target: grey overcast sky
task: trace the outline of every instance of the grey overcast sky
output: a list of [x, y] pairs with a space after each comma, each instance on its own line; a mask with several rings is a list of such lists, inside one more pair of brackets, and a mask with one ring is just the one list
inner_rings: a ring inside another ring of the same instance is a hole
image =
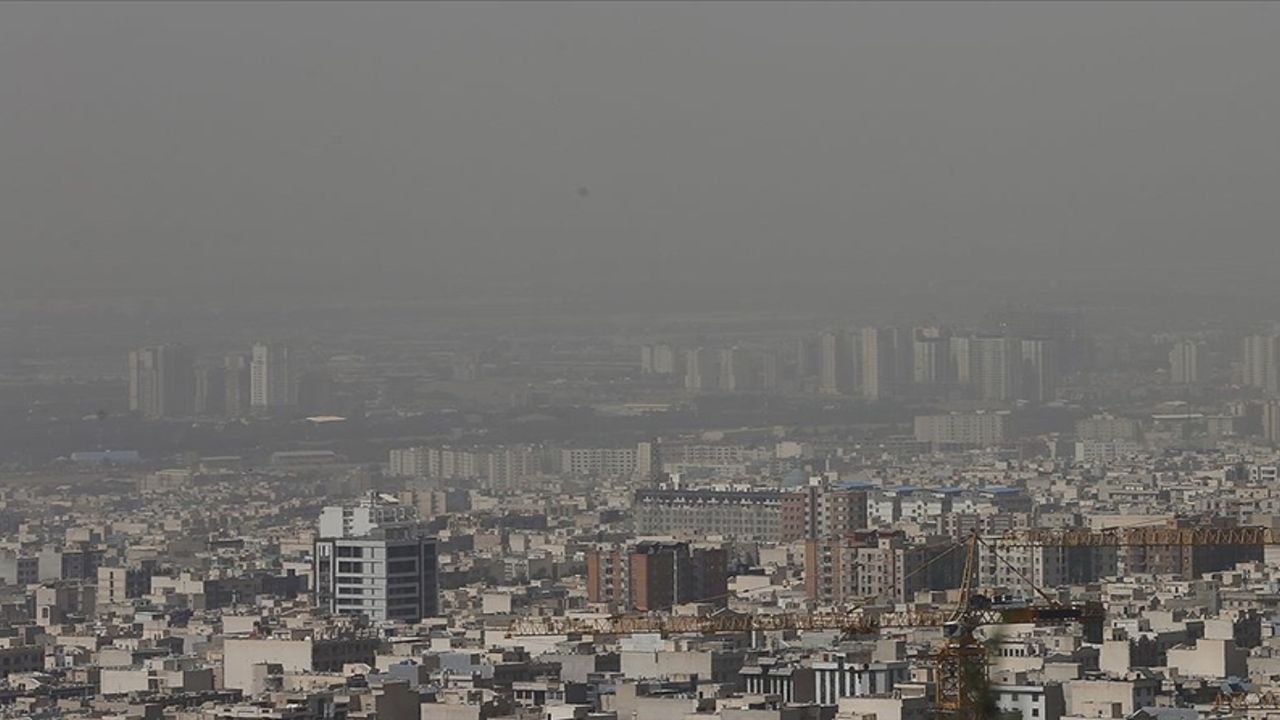
[[378, 292], [390, 287], [459, 288], [500, 295], [509, 287], [650, 289], [690, 296], [728, 287], [773, 293], [815, 282], [850, 293], [885, 287], [1046, 287], [1089, 282], [1266, 284], [1280, 248], [1280, 4], [1161, 3], [575, 3], [4, 3], [0, 9], [0, 281], [10, 287], [243, 288], [272, 284]]

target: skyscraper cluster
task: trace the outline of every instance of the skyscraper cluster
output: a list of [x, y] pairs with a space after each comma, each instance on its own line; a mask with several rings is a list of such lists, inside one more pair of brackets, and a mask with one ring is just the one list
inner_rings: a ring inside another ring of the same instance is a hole
[[715, 347], [697, 346], [680, 349], [668, 344], [660, 343], [641, 345], [641, 372], [645, 375], [682, 377], [684, 389], [694, 392], [715, 392], [767, 391], [778, 389], [779, 365], [777, 353], [768, 348], [748, 348], [737, 345]]
[[858, 396], [868, 401], [935, 393], [954, 393], [985, 401], [1045, 403], [1056, 399], [1060, 376], [1057, 341], [1050, 338], [955, 334], [938, 327], [920, 327], [910, 330], [888, 327], [867, 327], [856, 330], [827, 330], [814, 340], [806, 339], [799, 342], [797, 372], [816, 379], [815, 388], [819, 394]]
[[328, 379], [322, 372], [304, 371], [291, 346], [277, 343], [254, 344], [250, 353], [233, 353], [221, 357], [197, 358], [191, 349], [181, 344], [167, 344], [143, 347], [129, 353], [129, 409], [147, 419], [195, 417], [241, 417], [252, 414], [270, 415], [295, 411], [315, 411], [328, 403]]

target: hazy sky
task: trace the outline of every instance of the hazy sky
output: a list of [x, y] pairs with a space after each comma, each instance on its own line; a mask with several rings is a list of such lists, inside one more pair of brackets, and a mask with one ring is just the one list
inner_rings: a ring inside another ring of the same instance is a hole
[[679, 295], [700, 283], [774, 295], [817, 283], [853, 296], [888, 284], [917, 288], [1116, 283], [1131, 275], [1146, 286], [1211, 282], [1269, 283], [1280, 245], [1280, 4], [947, 3], [458, 3], [4, 3], [0, 5], [0, 281], [9, 287], [79, 284], [166, 289], [200, 282], [236, 288], [275, 282], [354, 289], [465, 287], [500, 295], [512, 286], [653, 288]]

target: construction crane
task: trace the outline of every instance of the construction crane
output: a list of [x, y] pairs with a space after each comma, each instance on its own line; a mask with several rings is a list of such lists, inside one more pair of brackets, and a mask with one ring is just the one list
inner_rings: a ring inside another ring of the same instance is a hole
[[[1025, 529], [986, 539], [976, 531], [952, 548], [967, 547], [957, 606], [954, 610], [894, 610], [867, 608], [811, 613], [740, 613], [724, 612], [708, 615], [619, 615], [604, 617], [525, 617], [514, 620], [508, 629], [511, 636], [568, 635], [615, 635], [636, 633], [703, 634], [798, 630], [836, 630], [848, 635], [869, 635], [891, 628], [942, 627], [945, 643], [933, 657], [935, 676], [935, 704], [940, 714], [962, 720], [976, 717], [976, 693], [987, 677], [986, 647], [976, 634], [984, 626], [1015, 624], [1057, 625], [1077, 622], [1100, 631], [1106, 613], [1099, 602], [1063, 604], [1048, 594], [999, 553], [999, 548], [1046, 547], [1260, 546], [1277, 543], [1274, 531], [1261, 526], [1223, 527], [1142, 526], [1101, 529]], [[1044, 602], [1017, 607], [1001, 607], [978, 591], [978, 547], [985, 546], [1039, 595]]]

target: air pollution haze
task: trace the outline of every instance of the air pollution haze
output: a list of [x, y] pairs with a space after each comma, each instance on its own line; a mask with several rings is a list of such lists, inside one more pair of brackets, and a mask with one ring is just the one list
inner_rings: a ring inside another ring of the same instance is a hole
[[1280, 186], [1280, 2], [97, 2], [0, 2], [0, 720], [225, 720], [236, 718], [427, 720], [1174, 720], [1262, 718], [1280, 698], [1280, 298], [1275, 277]]
[[1240, 295], [1271, 287], [1265, 267], [1276, 258], [1280, 93], [1274, 46], [1280, 11], [1275, 4], [954, 3], [139, 3], [0, 4], [0, 230], [4, 251], [0, 277], [9, 292], [320, 293], [335, 297], [542, 296], [585, 302], [714, 304], [863, 303], [915, 297], [931, 302], [1047, 293], [1078, 300], [1094, 293]]

